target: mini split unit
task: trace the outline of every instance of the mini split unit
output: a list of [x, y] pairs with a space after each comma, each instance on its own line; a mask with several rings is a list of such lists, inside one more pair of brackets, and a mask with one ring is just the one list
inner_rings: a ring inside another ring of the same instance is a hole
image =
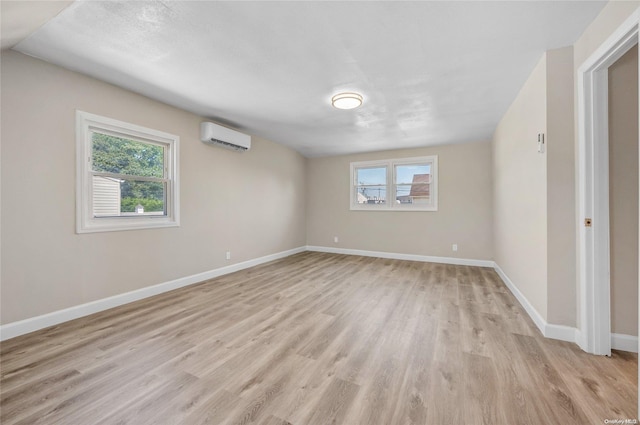
[[233, 150], [243, 152], [249, 150], [251, 146], [251, 138], [250, 136], [214, 123], [208, 122], [202, 122], [200, 127], [201, 135], [201, 141], [207, 144], [214, 145]]

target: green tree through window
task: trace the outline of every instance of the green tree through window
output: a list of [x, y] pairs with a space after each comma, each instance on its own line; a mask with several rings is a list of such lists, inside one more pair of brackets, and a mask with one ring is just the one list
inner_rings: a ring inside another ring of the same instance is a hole
[[92, 163], [93, 171], [117, 174], [123, 176], [121, 184], [121, 212], [134, 212], [137, 205], [142, 205], [145, 211], [163, 211], [165, 191], [163, 182], [146, 181], [137, 179], [134, 177], [149, 177], [164, 178], [165, 149], [161, 146], [149, 143], [145, 143], [100, 133], [94, 132], [92, 136]]

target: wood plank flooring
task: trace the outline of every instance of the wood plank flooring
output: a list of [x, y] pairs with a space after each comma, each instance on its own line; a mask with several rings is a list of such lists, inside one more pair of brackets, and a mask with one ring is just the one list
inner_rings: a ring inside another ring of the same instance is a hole
[[574, 344], [544, 339], [492, 269], [306, 252], [3, 342], [0, 347], [0, 423], [6, 424], [258, 424], [262, 425], [373, 424], [603, 424], [605, 419], [636, 419], [638, 355], [615, 351], [611, 358], [587, 355]]

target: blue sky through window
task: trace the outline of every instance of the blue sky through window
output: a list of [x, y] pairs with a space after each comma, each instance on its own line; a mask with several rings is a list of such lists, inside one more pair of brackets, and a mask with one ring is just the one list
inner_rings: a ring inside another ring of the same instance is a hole
[[[373, 168], [359, 168], [357, 171], [357, 184], [364, 185], [382, 185], [386, 184], [386, 169], [383, 167], [375, 167]], [[430, 165], [398, 165], [396, 169], [397, 176], [395, 181], [399, 184], [411, 184], [413, 181], [413, 176], [416, 174], [430, 174]]]
[[405, 183], [409, 183], [409, 184], [413, 182], [413, 176], [416, 174], [430, 174], [430, 165], [398, 165], [396, 168], [397, 177], [396, 175], [396, 183], [399, 184]]
[[357, 183], [363, 185], [382, 185], [386, 184], [386, 168], [382, 167], [377, 167], [375, 168], [361, 168], [357, 170]]

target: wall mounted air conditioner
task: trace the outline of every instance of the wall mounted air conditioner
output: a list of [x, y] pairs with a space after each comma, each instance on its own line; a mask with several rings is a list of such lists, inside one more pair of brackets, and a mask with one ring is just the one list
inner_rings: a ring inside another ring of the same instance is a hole
[[215, 145], [229, 149], [243, 152], [249, 150], [251, 146], [251, 138], [250, 136], [214, 123], [208, 122], [202, 122], [200, 127], [201, 133], [201, 141], [207, 144]]

